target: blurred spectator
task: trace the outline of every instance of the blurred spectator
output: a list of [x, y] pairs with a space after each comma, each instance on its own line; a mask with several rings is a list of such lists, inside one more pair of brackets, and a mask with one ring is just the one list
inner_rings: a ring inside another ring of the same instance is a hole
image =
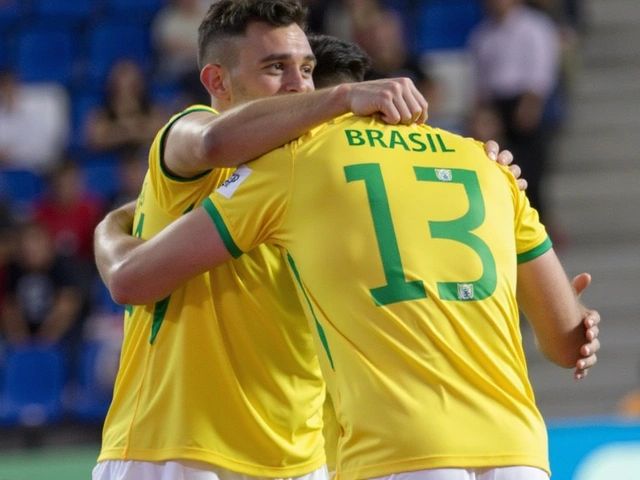
[[79, 285], [79, 277], [72, 261], [57, 254], [54, 249], [52, 237], [44, 226], [36, 222], [29, 222], [20, 227], [18, 252], [16, 260], [8, 270], [8, 289], [1, 313], [4, 333], [9, 344], [17, 345], [29, 342], [58, 343], [69, 333], [79, 317], [82, 304], [82, 294]]
[[197, 49], [198, 29], [206, 10], [200, 0], [171, 0], [154, 17], [152, 27], [152, 38], [154, 49], [158, 59], [158, 73], [163, 79], [171, 81], [178, 81], [185, 75], [199, 72], [197, 65]]
[[50, 175], [47, 193], [34, 205], [34, 218], [44, 226], [52, 237], [56, 252], [64, 257], [73, 258], [89, 274], [94, 271], [93, 248], [93, 231], [105, 212], [105, 205], [97, 198], [89, 194], [85, 190], [82, 174], [77, 164], [72, 159], [67, 159]]
[[568, 27], [578, 32], [583, 29], [584, 23], [583, 6], [581, 0], [527, 0], [527, 4], [535, 8], [537, 8], [545, 12], [560, 25]]
[[54, 166], [67, 145], [70, 131], [69, 99], [64, 87], [54, 84], [21, 84], [13, 71], [0, 71], [0, 166], [6, 168], [16, 168], [30, 170], [37, 173], [46, 173]]
[[442, 95], [437, 81], [428, 71], [426, 65], [413, 55], [407, 47], [402, 20], [400, 16], [393, 10], [380, 8], [375, 15], [371, 16], [368, 28], [367, 40], [363, 47], [371, 59], [371, 69], [364, 78], [368, 80], [382, 78], [405, 77], [411, 78], [417, 87], [429, 102], [429, 123], [434, 126], [445, 127], [451, 129], [452, 125], [447, 122], [442, 115]]
[[548, 16], [523, 4], [523, 0], [483, 0], [489, 16], [471, 32], [469, 47], [475, 69], [475, 89], [479, 109], [493, 108], [503, 123], [504, 139], [502, 146], [511, 150], [529, 183], [527, 193], [532, 205], [538, 210], [543, 220], [547, 222], [542, 189], [543, 178], [546, 171], [550, 153], [551, 125], [545, 121], [545, 107], [558, 85], [560, 48], [557, 28]]
[[16, 240], [16, 225], [14, 217], [8, 204], [0, 201], [0, 312], [2, 308], [8, 285], [8, 269], [14, 257], [17, 244]]
[[113, 197], [109, 202], [109, 210], [123, 205], [138, 198], [148, 167], [147, 150], [141, 148], [136, 151], [131, 151], [122, 158], [118, 166], [118, 189]]
[[158, 12], [154, 18], [152, 26], [152, 38], [154, 50], [158, 63], [157, 73], [161, 80], [178, 86], [182, 98], [178, 99], [178, 108], [197, 103], [210, 104], [210, 97], [200, 81], [200, 73], [197, 63], [197, 50], [198, 28], [211, 2], [204, 2], [200, 0], [170, 0], [167, 5]]
[[157, 132], [167, 119], [167, 115], [162, 108], [151, 100], [149, 89], [142, 68], [134, 61], [127, 59], [122, 59], [114, 64], [110, 70], [106, 81], [104, 103], [98, 107], [88, 116], [85, 132], [86, 146], [92, 151], [98, 153], [112, 153], [120, 155], [130, 150], [136, 150], [142, 146], [147, 148]]

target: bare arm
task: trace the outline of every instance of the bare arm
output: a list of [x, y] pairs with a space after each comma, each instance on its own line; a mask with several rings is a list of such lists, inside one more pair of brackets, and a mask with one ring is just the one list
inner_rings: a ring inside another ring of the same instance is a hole
[[253, 159], [302, 135], [314, 127], [349, 112], [365, 116], [380, 112], [384, 121], [391, 124], [416, 122], [423, 123], [427, 117], [428, 104], [412, 82], [404, 77], [343, 85], [308, 93], [280, 95], [248, 102], [216, 116], [207, 112], [195, 112], [182, 118], [172, 127], [166, 140], [164, 159], [166, 167], [177, 176], [190, 177], [211, 168], [236, 166]]
[[130, 246], [135, 246], [141, 244], [142, 240], [131, 236], [136, 202], [132, 201], [118, 208], [107, 214], [103, 220], [98, 224], [94, 232], [94, 252], [95, 262], [100, 275], [105, 285], [109, 286], [109, 271], [116, 263], [120, 261], [124, 251]]
[[575, 367], [582, 355], [580, 351], [585, 339], [581, 308], [578, 300], [554, 251], [552, 249], [539, 257], [518, 266], [518, 278], [517, 299], [520, 307], [531, 324], [540, 350], [550, 361], [567, 368]]
[[123, 229], [131, 223], [131, 216], [121, 208], [112, 212], [97, 226], [96, 236], [109, 236], [110, 240], [96, 250], [96, 260], [102, 277], [109, 289], [114, 300], [121, 304], [144, 304], [160, 300], [173, 292], [191, 278], [231, 258], [214, 224], [204, 208], [200, 207], [180, 218], [148, 241], [144, 241], [124, 233]]

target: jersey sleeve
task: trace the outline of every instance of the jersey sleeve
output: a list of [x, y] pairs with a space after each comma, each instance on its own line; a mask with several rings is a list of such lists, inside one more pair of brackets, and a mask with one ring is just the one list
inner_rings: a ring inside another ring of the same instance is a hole
[[229, 252], [236, 258], [262, 243], [278, 243], [280, 230], [285, 218], [291, 193], [293, 174], [293, 150], [291, 146], [285, 146], [244, 165], [239, 166], [231, 176], [202, 203], [215, 224]]
[[149, 179], [150, 185], [158, 202], [158, 206], [163, 210], [177, 216], [193, 208], [197, 204], [201, 202], [204, 197], [199, 195], [199, 192], [209, 192], [227, 176], [230, 170], [222, 169], [208, 170], [190, 178], [177, 177], [167, 170], [164, 164], [164, 148], [166, 136], [173, 125], [179, 120], [190, 113], [204, 111], [219, 114], [213, 108], [203, 105], [194, 105], [173, 116], [157, 134], [150, 148], [149, 155]]
[[530, 204], [525, 192], [519, 190], [515, 181], [512, 181], [512, 189], [514, 190], [515, 204], [515, 232], [517, 260], [519, 264], [535, 259], [552, 248], [552, 243], [543, 224], [540, 222], [538, 212]]

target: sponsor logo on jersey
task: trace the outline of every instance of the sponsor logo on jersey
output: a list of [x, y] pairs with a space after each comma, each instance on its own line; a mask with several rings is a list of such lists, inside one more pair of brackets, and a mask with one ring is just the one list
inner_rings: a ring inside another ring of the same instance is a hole
[[240, 165], [234, 172], [216, 191], [218, 193], [225, 197], [225, 198], [230, 199], [239, 187], [253, 171], [245, 165]]

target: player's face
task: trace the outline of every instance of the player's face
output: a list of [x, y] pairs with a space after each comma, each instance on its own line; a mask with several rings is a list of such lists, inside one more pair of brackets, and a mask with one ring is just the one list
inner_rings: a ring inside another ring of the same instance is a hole
[[248, 26], [245, 37], [238, 40], [238, 61], [229, 71], [229, 84], [231, 105], [258, 98], [284, 93], [308, 92], [314, 89], [312, 73], [316, 61], [305, 34], [301, 28], [295, 24], [285, 27], [275, 28], [267, 24], [257, 22]]

